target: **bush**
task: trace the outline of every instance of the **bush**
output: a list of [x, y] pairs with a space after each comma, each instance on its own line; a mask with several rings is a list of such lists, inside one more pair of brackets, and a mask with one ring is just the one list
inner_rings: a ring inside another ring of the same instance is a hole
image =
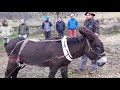
[[116, 34], [120, 33], [120, 25], [113, 25], [113, 26], [105, 28], [102, 28], [101, 26], [100, 30], [100, 34], [107, 35], [105, 34], [109, 35], [112, 34]]

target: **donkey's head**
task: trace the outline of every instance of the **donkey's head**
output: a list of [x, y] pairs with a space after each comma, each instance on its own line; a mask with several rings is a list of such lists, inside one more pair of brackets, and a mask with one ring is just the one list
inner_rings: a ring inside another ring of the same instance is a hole
[[80, 32], [82, 36], [86, 38], [86, 46], [85, 53], [92, 61], [97, 63], [99, 67], [100, 66], [103, 66], [107, 61], [107, 60], [106, 56], [104, 52], [105, 52], [103, 43], [102, 42], [98, 37], [98, 36], [95, 35], [92, 31], [88, 30], [86, 30], [88, 29], [84, 27], [83, 30], [79, 30], [79, 32]]

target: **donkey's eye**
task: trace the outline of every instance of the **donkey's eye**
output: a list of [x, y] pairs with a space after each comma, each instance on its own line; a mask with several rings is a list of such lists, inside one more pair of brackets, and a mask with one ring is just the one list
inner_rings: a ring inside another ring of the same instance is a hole
[[95, 48], [100, 49], [100, 46], [98, 45], [94, 45]]
[[100, 47], [98, 46], [95, 47], [98, 49], [100, 49]]

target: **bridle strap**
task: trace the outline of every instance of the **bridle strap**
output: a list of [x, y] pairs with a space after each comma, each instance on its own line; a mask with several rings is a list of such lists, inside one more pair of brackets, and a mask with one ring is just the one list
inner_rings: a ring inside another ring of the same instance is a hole
[[88, 46], [88, 51], [86, 52], [92, 51], [92, 49], [89, 42], [87, 38], [86, 37], [86, 41]]
[[91, 47], [89, 42], [87, 38], [86, 37], [87, 46], [88, 44], [88, 49], [87, 53], [91, 52], [90, 51], [98, 55], [98, 58], [104, 56], [106, 54], [104, 52], [100, 54], [94, 51]]

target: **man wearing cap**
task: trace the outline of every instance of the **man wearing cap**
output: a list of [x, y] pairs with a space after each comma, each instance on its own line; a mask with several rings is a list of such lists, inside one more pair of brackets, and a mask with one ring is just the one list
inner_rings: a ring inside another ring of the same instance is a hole
[[74, 18], [74, 14], [71, 14], [71, 18], [68, 22], [68, 29], [70, 33], [70, 37], [76, 37], [77, 35], [78, 25], [78, 21]]
[[85, 14], [86, 18], [84, 25], [86, 27], [90, 30], [94, 32], [97, 36], [99, 35], [99, 31], [98, 20], [94, 20], [94, 18], [95, 14], [90, 12], [86, 12]]
[[29, 29], [28, 25], [26, 25], [24, 18], [23, 20], [22, 18], [21, 23], [18, 28], [18, 33], [19, 37], [24, 37], [26, 39], [28, 37], [29, 33]]
[[45, 39], [49, 39], [51, 36], [51, 26], [53, 26], [52, 22], [49, 21], [49, 16], [46, 16], [46, 20], [42, 23], [42, 28], [44, 32], [45, 36]]
[[[95, 20], [94, 19], [95, 14], [93, 13], [87, 12], [85, 13], [86, 19], [84, 23], [84, 27], [89, 28], [87, 29], [93, 32], [98, 36], [99, 34], [99, 26], [97, 21]], [[83, 55], [81, 60], [79, 61], [81, 61], [80, 66], [80, 71], [82, 71], [86, 70], [86, 65], [89, 58], [85, 55]], [[98, 68], [97, 64], [94, 62], [92, 62], [92, 70], [90, 72], [91, 74], [96, 72]]]

